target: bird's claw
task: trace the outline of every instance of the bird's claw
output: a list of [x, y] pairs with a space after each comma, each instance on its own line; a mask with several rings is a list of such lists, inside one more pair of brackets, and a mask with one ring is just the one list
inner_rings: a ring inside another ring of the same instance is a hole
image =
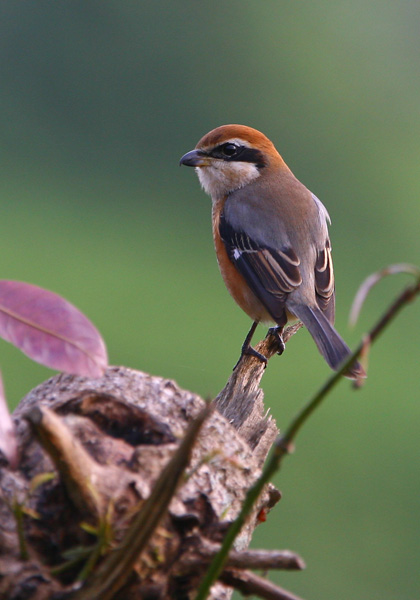
[[263, 363], [264, 363], [264, 368], [266, 368], [267, 364], [267, 359], [264, 355], [260, 353], [251, 346], [249, 345], [243, 345], [240, 357], [235, 365], [233, 369], [233, 371], [236, 369], [241, 360], [244, 355], [252, 356], [258, 359]]
[[283, 328], [284, 327], [273, 327], [268, 330], [268, 334], [273, 336], [276, 340], [278, 347], [277, 354], [280, 355], [284, 352], [285, 348], [285, 344], [282, 336]]

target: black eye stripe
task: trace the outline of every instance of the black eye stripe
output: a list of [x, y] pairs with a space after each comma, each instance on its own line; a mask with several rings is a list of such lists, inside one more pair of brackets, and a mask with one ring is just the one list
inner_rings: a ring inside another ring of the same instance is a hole
[[245, 162], [254, 163], [259, 169], [264, 168], [268, 164], [266, 160], [265, 155], [260, 151], [254, 148], [243, 147], [243, 149], [239, 158], [234, 157], [233, 160], [239, 160]]
[[[263, 153], [257, 149], [238, 145], [228, 142], [215, 147], [210, 153], [211, 157], [222, 159], [228, 162], [232, 161], [253, 163], [260, 169], [268, 165]], [[228, 153], [232, 152], [232, 154]]]

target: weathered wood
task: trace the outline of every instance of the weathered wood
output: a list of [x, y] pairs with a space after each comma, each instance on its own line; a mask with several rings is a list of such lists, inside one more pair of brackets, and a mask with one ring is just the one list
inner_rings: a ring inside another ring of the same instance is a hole
[[[92, 528], [107, 524], [114, 534], [102, 549], [105, 553], [120, 542], [130, 525], [131, 516], [141, 508], [163, 469], [175, 452], [188, 427], [206, 405], [196, 394], [182, 390], [172, 381], [120, 367], [110, 367], [101, 379], [61, 375], [51, 378], [26, 396], [14, 413], [21, 454], [20, 468], [14, 472], [3, 461], [0, 474], [0, 597], [36, 599], [70, 597], [85, 561], [63, 570], [69, 552], [97, 545], [97, 538], [79, 525], [84, 521]], [[267, 453], [277, 433], [275, 422], [265, 411], [259, 383], [265, 369], [257, 359], [245, 356], [215, 401], [217, 408], [206, 421], [195, 445], [185, 481], [178, 489], [147, 547], [135, 564], [134, 574], [120, 592], [124, 598], [191, 598], [209, 559], [205, 549], [220, 544], [227, 527], [239, 512], [246, 491], [259, 475]], [[270, 485], [235, 543], [236, 562], [248, 545], [261, 510], [269, 510], [281, 495]], [[21, 560], [16, 521], [11, 508], [17, 503], [24, 515], [22, 532], [30, 558]], [[221, 581], [212, 588], [212, 600], [229, 600], [232, 590]], [[256, 347], [269, 358], [277, 349], [270, 336]], [[204, 557], [191, 572], [187, 567], [187, 557]], [[33, 484], [37, 475], [54, 472], [54, 478]], [[285, 334], [286, 341], [295, 330]]]
[[[252, 356], [246, 355], [242, 357], [223, 390], [219, 393], [215, 400], [218, 410], [238, 432], [253, 450], [255, 456], [263, 462], [278, 432], [275, 422], [264, 407], [264, 395], [260, 385], [266, 366], [259, 360]], [[278, 352], [278, 345], [275, 336], [267, 335], [265, 339], [256, 345], [255, 349], [269, 360]], [[301, 321], [285, 329], [283, 339], [285, 343], [302, 327]]]

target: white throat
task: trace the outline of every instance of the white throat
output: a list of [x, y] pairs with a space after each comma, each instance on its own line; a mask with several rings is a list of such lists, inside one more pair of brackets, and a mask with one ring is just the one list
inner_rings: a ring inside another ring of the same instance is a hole
[[207, 166], [199, 167], [195, 169], [202, 187], [205, 191], [208, 194], [215, 200], [228, 194], [235, 190], [245, 186], [260, 176], [260, 172], [256, 165], [249, 162], [214, 160], [211, 165]]

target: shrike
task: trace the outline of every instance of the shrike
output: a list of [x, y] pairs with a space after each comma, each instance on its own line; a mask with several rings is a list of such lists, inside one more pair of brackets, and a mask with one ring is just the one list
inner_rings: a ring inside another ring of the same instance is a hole
[[[350, 350], [333, 326], [335, 310], [335, 291], [331, 247], [327, 228], [328, 212], [319, 199], [294, 176], [270, 140], [259, 131], [243, 125], [225, 125], [212, 130], [200, 139], [195, 148], [181, 158], [180, 164], [194, 167], [204, 190], [211, 196], [214, 243], [221, 274], [232, 297], [254, 322], [242, 348], [242, 354], [251, 354], [266, 362], [266, 358], [249, 345], [258, 322], [275, 323], [280, 353], [284, 348], [281, 335], [287, 321], [299, 319], [308, 329], [321, 353], [331, 368], [336, 370], [350, 354]], [[365, 376], [362, 366], [355, 362], [345, 376], [356, 378]]]

